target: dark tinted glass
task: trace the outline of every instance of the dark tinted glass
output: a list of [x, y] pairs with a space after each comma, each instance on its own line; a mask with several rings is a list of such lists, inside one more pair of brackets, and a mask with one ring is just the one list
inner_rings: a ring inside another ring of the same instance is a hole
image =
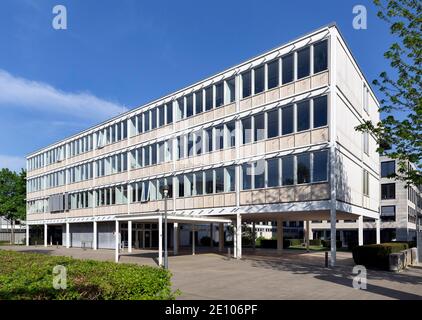
[[278, 111], [277, 109], [269, 112], [268, 113], [268, 118], [267, 122], [268, 124], [267, 133], [267, 137], [270, 138], [275, 137], [279, 135], [278, 126], [279, 122], [278, 115]]
[[243, 144], [245, 144], [251, 142], [252, 131], [251, 124], [251, 119], [250, 117], [242, 120], [242, 126]]
[[205, 89], [205, 110], [207, 111], [212, 109], [213, 107], [213, 90], [212, 86]]
[[195, 111], [197, 115], [203, 111], [203, 99], [202, 90], [195, 92]]
[[322, 96], [324, 97], [315, 98], [313, 102], [314, 104], [313, 119], [314, 117], [314, 128], [322, 127], [327, 125], [327, 96]]
[[297, 131], [309, 130], [310, 126], [310, 102], [308, 101], [303, 101], [305, 102], [298, 103], [297, 106]]
[[297, 155], [297, 183], [300, 184], [305, 183], [309, 183], [310, 181], [310, 155], [308, 154]]
[[298, 61], [297, 64], [297, 69], [298, 67], [297, 74], [297, 78], [300, 79], [304, 77], [309, 76], [310, 72], [310, 49], [309, 47], [298, 51], [297, 56]]
[[223, 83], [220, 83], [216, 84], [216, 107], [219, 107], [223, 105], [224, 103], [224, 92], [223, 87], [224, 89]]
[[268, 89], [271, 89], [278, 86], [279, 84], [279, 61], [277, 60], [274, 61], [268, 64]]
[[313, 155], [313, 182], [324, 181], [326, 181], [328, 177], [327, 176], [327, 167], [328, 155], [326, 151], [321, 151], [323, 152], [315, 152]]
[[255, 116], [254, 117], [254, 141], [258, 141], [264, 139], [265, 137], [265, 116], [263, 113]]
[[267, 166], [268, 174], [267, 172], [268, 178], [268, 187], [274, 187], [279, 185], [279, 167], [278, 162], [279, 164], [279, 160], [277, 157], [276, 159], [272, 159], [268, 160]]
[[381, 163], [381, 177], [387, 177], [390, 175], [395, 174], [395, 161], [387, 161]]
[[247, 97], [251, 95], [251, 71], [249, 71], [242, 74], [242, 96], [243, 98]]
[[293, 54], [290, 54], [282, 58], [282, 82], [283, 84], [288, 83], [293, 81], [294, 76], [293, 69], [293, 65], [294, 61]]
[[294, 165], [293, 156], [288, 156], [290, 157], [286, 157], [282, 158], [282, 185], [293, 185], [294, 183]]
[[314, 45], [314, 73], [317, 73], [327, 69], [328, 63], [328, 56], [327, 51], [328, 53], [327, 46], [327, 42], [326, 40]]
[[283, 108], [282, 109], [282, 133], [283, 135], [292, 133], [293, 131], [294, 126], [293, 111], [293, 105], [291, 105]]
[[260, 67], [255, 69], [255, 76], [254, 80], [255, 88], [255, 94], [259, 93], [263, 91], [264, 91], [265, 85], [264, 65]]

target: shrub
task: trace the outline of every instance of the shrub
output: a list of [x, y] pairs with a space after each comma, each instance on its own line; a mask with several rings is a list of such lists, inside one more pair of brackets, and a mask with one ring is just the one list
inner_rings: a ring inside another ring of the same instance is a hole
[[406, 243], [390, 242], [392, 243], [375, 244], [359, 246], [355, 247], [352, 252], [353, 254], [353, 258], [356, 264], [363, 265], [367, 267], [372, 267], [387, 270], [389, 269], [389, 255], [392, 253], [396, 253], [408, 249], [410, 246]]
[[289, 243], [290, 243], [289, 246], [300, 246], [302, 244], [302, 240], [300, 239], [288, 239]]
[[265, 240], [265, 238], [261, 236], [259, 237], [257, 237], [255, 243], [256, 247], [261, 247], [262, 245], [262, 240]]
[[309, 244], [313, 246], [321, 246], [321, 240], [319, 239], [311, 239], [313, 240], [309, 240]]
[[[6, 251], [0, 250], [0, 299], [49, 300], [55, 299], [64, 300], [78, 299], [91, 300], [101, 300], [105, 299], [120, 300], [151, 300], [174, 299], [178, 291], [172, 293], [171, 286], [171, 272], [162, 268], [121, 263], [117, 264], [113, 262], [74, 259], [69, 257], [49, 256], [42, 254]], [[66, 266], [67, 272], [67, 288], [63, 290], [57, 290], [53, 288], [53, 268], [58, 265]]]
[[[321, 240], [321, 243], [323, 247], [327, 248], [331, 248], [331, 240]], [[338, 240], [336, 242], [336, 248], [341, 248], [342, 246], [342, 241]]]

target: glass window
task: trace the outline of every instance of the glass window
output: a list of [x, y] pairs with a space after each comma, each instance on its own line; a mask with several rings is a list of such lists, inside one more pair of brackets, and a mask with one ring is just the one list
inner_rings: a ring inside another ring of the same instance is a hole
[[150, 129], [150, 120], [149, 111], [147, 111], [143, 113], [144, 117], [144, 132], [149, 131]]
[[205, 89], [205, 110], [207, 111], [212, 109], [213, 107], [213, 87], [211, 86]]
[[213, 192], [213, 170], [211, 169], [205, 171], [205, 194], [212, 194]]
[[323, 96], [321, 97], [315, 98], [313, 101], [313, 119], [314, 123], [313, 127], [316, 128], [324, 126], [328, 125], [327, 124], [327, 96]]
[[396, 213], [395, 212], [395, 206], [381, 206], [381, 220], [384, 221], [393, 221], [397, 220], [395, 218]]
[[193, 94], [189, 94], [186, 98], [186, 103], [187, 107], [186, 114], [187, 112], [187, 117], [189, 117], [193, 116]]
[[254, 116], [254, 141], [257, 141], [265, 139], [265, 114], [264, 113]]
[[310, 181], [310, 155], [308, 154], [302, 154], [297, 156], [297, 182], [298, 184], [309, 183]]
[[216, 141], [215, 150], [219, 150], [224, 148], [224, 126], [222, 125], [215, 127]]
[[204, 183], [203, 176], [203, 171], [194, 173], [195, 177], [195, 195], [202, 195], [203, 193], [203, 181]]
[[390, 183], [386, 184], [382, 184], [381, 187], [381, 199], [385, 200], [386, 199], [395, 199], [395, 183]]
[[282, 185], [293, 185], [294, 183], [294, 160], [293, 156], [289, 156], [287, 157], [283, 157], [282, 160]]
[[282, 134], [284, 135], [292, 133], [294, 129], [294, 117], [293, 119], [294, 112], [293, 105], [290, 105], [283, 108], [282, 109]]
[[178, 197], [184, 197], [185, 192], [184, 181], [184, 176], [182, 175], [178, 176], [177, 175], [178, 185]]
[[228, 147], [235, 147], [235, 140], [236, 138], [235, 134], [236, 130], [235, 131], [236, 126], [234, 121], [233, 121], [226, 124], [227, 130], [227, 143], [226, 143]]
[[165, 118], [164, 105], [163, 105], [158, 108], [159, 118], [159, 127], [164, 126], [165, 122]]
[[192, 196], [193, 192], [193, 186], [194, 188], [193, 181], [193, 175], [192, 173], [190, 174], [186, 174], [184, 180], [185, 178], [185, 183], [184, 188], [185, 186], [185, 191], [184, 195], [185, 197], [189, 197]]
[[363, 193], [365, 196], [369, 196], [369, 172], [364, 169], [363, 170], [363, 176], [362, 174], [363, 182]]
[[235, 168], [234, 166], [230, 166], [225, 169], [226, 173], [225, 190], [227, 192], [231, 192], [235, 191]]
[[195, 155], [200, 155], [202, 152], [202, 131], [199, 131], [195, 132], [195, 144], [194, 142]]
[[310, 48], [308, 47], [297, 52], [297, 60], [298, 58], [297, 67], [297, 79], [300, 79], [309, 76], [310, 72]]
[[242, 128], [243, 140], [243, 144], [250, 143], [252, 140], [252, 128], [251, 119], [249, 116], [248, 118], [242, 119]]
[[184, 109], [184, 99], [183, 97], [178, 99], [177, 100], [177, 104], [178, 108], [177, 109], [178, 115], [178, 119], [184, 119], [186, 117]]
[[285, 84], [293, 81], [294, 77], [294, 70], [293, 66], [294, 62], [294, 58], [293, 54], [290, 54], [282, 58], [282, 83]]
[[155, 129], [157, 126], [157, 108], [153, 108], [152, 110], [151, 108], [151, 129]]
[[224, 188], [224, 168], [217, 168], [216, 170], [215, 168], [216, 180], [216, 193], [220, 193], [225, 191]]
[[245, 98], [251, 95], [251, 71], [248, 71], [242, 74], [242, 97]]
[[137, 133], [142, 133], [144, 131], [143, 127], [142, 114], [141, 114], [136, 117], [137, 123]]
[[225, 101], [226, 103], [230, 103], [234, 101], [235, 101], [235, 78], [231, 78], [226, 81], [226, 88], [225, 97], [226, 95]]
[[309, 100], [297, 104], [297, 131], [309, 130], [310, 126], [310, 104]]
[[188, 157], [190, 157], [194, 155], [194, 140], [193, 133], [189, 133], [187, 136], [188, 140], [188, 150], [187, 148], [188, 153]]
[[153, 165], [157, 164], [157, 143], [156, 145], [155, 143], [151, 145], [151, 165]]
[[147, 146], [143, 148], [144, 150], [144, 164], [145, 166], [149, 166], [151, 162], [150, 157], [150, 146]]
[[212, 152], [213, 150], [213, 145], [212, 132], [212, 128], [209, 128], [205, 130], [204, 133], [205, 152]]
[[279, 122], [278, 109], [274, 110], [267, 113], [267, 121], [268, 125], [267, 132], [267, 137], [270, 138], [275, 137], [279, 135]]
[[224, 84], [225, 83], [221, 82], [215, 85], [216, 91], [216, 107], [219, 107], [223, 105], [224, 103]]
[[170, 101], [166, 106], [167, 117], [166, 121], [167, 119], [166, 123], [169, 124], [173, 122], [173, 105]]
[[202, 90], [198, 90], [200, 91], [195, 92], [195, 113], [198, 114], [202, 112], [203, 110], [203, 97]]
[[369, 134], [370, 133], [366, 132], [361, 133], [363, 134], [363, 150], [366, 155], [369, 155]]
[[395, 161], [393, 160], [394, 161], [389, 161], [381, 162], [381, 177], [388, 177], [393, 174], [395, 174]]
[[165, 162], [166, 158], [165, 160], [165, 142], [162, 142], [158, 143], [158, 163], [162, 163]]
[[177, 137], [178, 155], [178, 159], [180, 159], [184, 158], [186, 153], [185, 150], [186, 149], [185, 144], [185, 136], [180, 136], [178, 137]]
[[279, 186], [279, 159], [277, 158], [273, 159], [269, 159], [267, 162], [267, 169], [268, 183], [268, 187], [274, 187]]
[[264, 188], [265, 186], [265, 160], [259, 160], [254, 163], [254, 187], [255, 189], [260, 188]]
[[264, 91], [265, 87], [265, 71], [264, 66], [261, 66], [261, 67], [254, 69], [254, 73], [255, 79], [254, 77], [255, 90], [255, 94], [257, 94]]
[[271, 89], [277, 87], [279, 84], [279, 61], [278, 59], [268, 63], [268, 73], [267, 77], [268, 85], [268, 89]]
[[251, 170], [251, 164], [249, 163], [245, 163], [243, 164], [242, 165], [242, 190], [247, 190], [251, 189], [252, 179], [251, 180], [252, 175]]
[[327, 69], [328, 63], [328, 59], [327, 40], [325, 40], [314, 45], [314, 50], [313, 54], [314, 58], [314, 73], [317, 73]]
[[328, 180], [327, 169], [328, 158], [328, 154], [327, 151], [323, 151], [319, 152], [314, 152], [313, 155], [313, 182], [326, 181]]

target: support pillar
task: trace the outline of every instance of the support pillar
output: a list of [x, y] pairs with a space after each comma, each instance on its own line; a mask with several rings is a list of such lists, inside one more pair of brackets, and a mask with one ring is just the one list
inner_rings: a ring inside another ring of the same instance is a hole
[[29, 226], [27, 221], [26, 224], [26, 246], [29, 246]]
[[283, 234], [283, 222], [281, 218], [277, 218], [277, 251], [282, 252], [283, 250], [283, 239], [284, 235]]
[[179, 232], [178, 223], [173, 223], [173, 254], [176, 255], [178, 254], [179, 240]]
[[361, 246], [363, 245], [363, 217], [361, 214], [358, 219], [358, 245]]
[[115, 222], [115, 261], [116, 263], [119, 262], [119, 222], [117, 219]]
[[44, 225], [44, 247], [47, 247], [48, 243], [47, 245], [47, 227], [48, 229], [46, 222]]
[[256, 248], [256, 229], [255, 222], [252, 222], [252, 235], [253, 237], [252, 246], [255, 251]]
[[93, 250], [97, 250], [98, 246], [97, 239], [98, 239], [97, 228], [97, 221], [94, 221], [93, 224]]
[[309, 246], [310, 238], [309, 240], [310, 227], [310, 223], [308, 219], [305, 223], [306, 225], [305, 235], [306, 249], [308, 253], [309, 251]]
[[[381, 233], [380, 226], [380, 219], [376, 219], [376, 244], [380, 244], [381, 242], [381, 236], [380, 231]], [[418, 230], [416, 230], [416, 234], [418, 237]]]
[[331, 267], [335, 267], [336, 261], [336, 223], [337, 216], [336, 218], [336, 201], [332, 199], [332, 205], [330, 211], [331, 238], [330, 243], [331, 243], [331, 247], [330, 252], [331, 252], [330, 261], [330, 265]]
[[224, 248], [224, 225], [223, 223], [219, 223], [219, 252], [222, 252]]
[[67, 221], [66, 223], [66, 235], [65, 233], [66, 240], [65, 238], [66, 242], [66, 248], [70, 248], [70, 225]]
[[237, 236], [237, 223], [233, 222], [232, 221], [233, 229], [233, 257], [236, 258], [237, 258], [237, 243], [238, 245]]
[[[158, 221], [158, 225], [159, 231], [158, 238], [159, 236], [158, 242], [159, 246], [158, 251], [158, 262], [159, 266], [163, 266], [163, 221], [162, 216], [159, 216]], [[151, 234], [150, 237], [151, 239]]]
[[132, 221], [130, 221], [132, 220], [128, 221], [128, 252], [131, 253], [132, 251]]
[[195, 224], [192, 224], [192, 229], [191, 227], [192, 231], [192, 255], [195, 255], [195, 248], [196, 250], [195, 245]]
[[241, 259], [242, 257], [242, 227], [241, 229], [242, 223], [242, 219], [240, 214], [237, 214], [237, 225], [236, 229], [237, 237], [237, 252], [236, 257], [237, 259]]

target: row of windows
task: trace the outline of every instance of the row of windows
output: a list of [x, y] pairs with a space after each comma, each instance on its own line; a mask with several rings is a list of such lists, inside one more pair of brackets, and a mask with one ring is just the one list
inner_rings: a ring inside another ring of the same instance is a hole
[[278, 136], [284, 135], [320, 127], [327, 125], [327, 96], [323, 96], [314, 99], [306, 100], [296, 104], [289, 105], [256, 115], [242, 119], [242, 140], [243, 144], [257, 141]]
[[[291, 53], [278, 59], [269, 62], [263, 65], [258, 66], [251, 70], [245, 72], [241, 74], [242, 84], [242, 97], [245, 98], [253, 94], [257, 94], [276, 87], [282, 84], [286, 84], [295, 80], [299, 80], [308, 76], [313, 72], [313, 74], [326, 70], [328, 66], [328, 55], [327, 40], [307, 47]], [[313, 71], [311, 68], [311, 58], [313, 63]], [[313, 54], [311, 57], [311, 47], [313, 47]]]
[[131, 185], [132, 194], [131, 195], [131, 203], [141, 202], [145, 202], [159, 200], [163, 199], [164, 197], [163, 187], [166, 185], [168, 186], [168, 197], [171, 198], [173, 197], [173, 180], [173, 177], [164, 178], [145, 181], [133, 183]]
[[124, 153], [121, 153], [106, 157], [95, 161], [96, 165], [96, 177], [100, 177], [127, 171], [127, 152], [122, 152]]
[[[242, 97], [246, 97], [302, 78], [327, 69], [328, 65], [327, 52], [327, 40], [323, 41], [257, 67], [242, 74]], [[134, 130], [130, 131], [132, 135], [144, 132], [169, 124], [173, 122], [173, 106], [176, 111], [176, 120], [184, 119], [192, 116], [235, 101], [236, 84], [235, 77], [221, 81], [182, 97], [174, 101], [151, 109], [131, 118], [131, 124]], [[28, 170], [34, 170], [63, 160], [67, 157], [75, 156], [104, 146], [127, 138], [127, 121], [121, 121], [97, 132], [77, 139], [70, 142], [65, 146], [61, 146], [28, 159]], [[94, 147], [94, 134], [96, 139], [96, 144]], [[313, 62], [313, 70], [310, 69]]]
[[408, 222], [412, 223], [416, 223], [417, 217], [418, 215], [416, 210], [409, 206], [408, 207]]
[[41, 199], [43, 200], [38, 200], [28, 201], [27, 204], [27, 211], [29, 214], [36, 213], [41, 213], [48, 212], [48, 200], [46, 199]]
[[327, 181], [328, 179], [328, 152], [326, 150], [309, 153], [305, 153], [297, 155], [287, 156], [265, 160], [261, 160], [250, 163], [246, 163], [242, 165], [242, 178], [241, 185], [243, 190], [273, 187]]
[[129, 203], [128, 202], [128, 188], [127, 184], [123, 184], [123, 185], [104, 188], [97, 190], [96, 194], [95, 203], [97, 207], [102, 206], [125, 204]]
[[93, 178], [93, 162], [82, 164], [68, 169], [69, 177], [69, 183], [73, 183], [87, 180]]

